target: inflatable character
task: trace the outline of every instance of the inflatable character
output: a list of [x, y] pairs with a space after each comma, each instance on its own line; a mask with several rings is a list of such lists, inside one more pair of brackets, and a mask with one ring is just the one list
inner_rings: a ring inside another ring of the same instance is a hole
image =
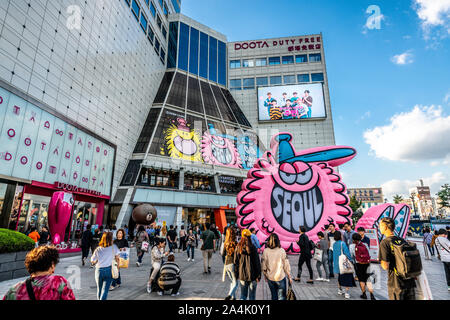
[[282, 247], [289, 253], [299, 253], [300, 249], [297, 243], [299, 236], [299, 226], [305, 226], [309, 239], [317, 241], [317, 232], [325, 230], [324, 226], [332, 222], [336, 224], [350, 222], [352, 212], [348, 205], [349, 199], [346, 193], [346, 187], [341, 181], [341, 177], [332, 169], [354, 158], [357, 151], [351, 147], [339, 146], [319, 147], [296, 152], [291, 143], [292, 137], [291, 133], [281, 133], [272, 137], [270, 148], [272, 152], [266, 152], [263, 157], [255, 163], [254, 168], [250, 170], [240, 192], [237, 197], [238, 205], [236, 209], [237, 221], [240, 228], [256, 228], [259, 242], [264, 243], [271, 233], [276, 232], [280, 239]]
[[173, 122], [167, 130], [165, 138], [166, 142], [166, 146], [170, 157], [178, 159], [202, 162], [201, 154], [199, 146], [200, 146], [200, 136], [195, 130], [191, 130], [186, 123], [186, 120], [182, 118], [177, 118], [177, 125], [175, 125], [175, 121], [171, 121]]
[[355, 230], [359, 227], [363, 227], [366, 229], [370, 229], [372, 228], [377, 229], [377, 233], [380, 243], [384, 236], [381, 233], [379, 229], [379, 224], [382, 218], [388, 217], [394, 219], [395, 223], [395, 227], [394, 234], [400, 237], [405, 238], [408, 230], [409, 223], [411, 210], [409, 206], [405, 204], [392, 204], [387, 203], [375, 206], [368, 209], [360, 219], [356, 225]]
[[209, 123], [209, 130], [205, 131], [201, 144], [203, 158], [205, 163], [209, 164], [226, 166], [229, 167], [239, 168], [242, 162], [233, 141], [236, 138], [226, 135], [217, 133], [213, 125]]
[[157, 216], [157, 212], [155, 208], [152, 205], [148, 204], [142, 204], [140, 205], [139, 205], [135, 208], [134, 209], [132, 213], [132, 218], [137, 224], [148, 225], [152, 224], [156, 220]]
[[52, 241], [54, 244], [58, 244], [64, 240], [65, 234], [66, 229], [71, 217], [72, 212], [72, 208], [74, 203], [73, 195], [71, 193], [61, 192], [55, 192], [52, 196], [49, 204], [48, 211], [48, 220], [49, 230], [52, 237]]
[[242, 160], [242, 168], [246, 170], [250, 170], [253, 166], [256, 161], [261, 155], [261, 151], [258, 147], [255, 141], [256, 137], [254, 139], [247, 135], [240, 135], [237, 141], [237, 149]]

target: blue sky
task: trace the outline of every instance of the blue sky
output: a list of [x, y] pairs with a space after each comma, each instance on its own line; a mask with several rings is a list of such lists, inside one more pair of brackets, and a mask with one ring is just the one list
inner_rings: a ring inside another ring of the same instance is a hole
[[347, 187], [382, 187], [388, 199], [397, 193], [406, 195], [410, 187], [416, 186], [421, 177], [435, 194], [442, 184], [450, 182], [450, 0], [313, 0], [182, 0], [182, 13], [226, 35], [229, 41], [237, 41], [276, 37], [285, 37], [323, 32], [323, 37], [336, 139], [337, 144], [353, 146], [358, 150], [358, 157], [339, 168]]

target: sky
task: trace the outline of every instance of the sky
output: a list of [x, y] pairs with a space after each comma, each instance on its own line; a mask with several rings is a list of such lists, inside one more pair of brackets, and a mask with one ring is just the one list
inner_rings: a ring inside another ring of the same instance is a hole
[[322, 32], [336, 141], [337, 145], [353, 146], [359, 152], [353, 160], [339, 167], [344, 182], [348, 188], [367, 187], [382, 187], [385, 198], [391, 201], [394, 194], [408, 196], [410, 187], [419, 186], [419, 178], [431, 188], [432, 195], [436, 194], [444, 183], [450, 182], [450, 0], [234, 0], [182, 0], [182, 13], [225, 35], [229, 42], [277, 37], [287, 37]]

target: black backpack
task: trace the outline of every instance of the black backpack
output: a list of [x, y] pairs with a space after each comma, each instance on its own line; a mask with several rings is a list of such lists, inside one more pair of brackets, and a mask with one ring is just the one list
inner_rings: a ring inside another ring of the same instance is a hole
[[416, 277], [420, 275], [422, 271], [422, 264], [421, 260], [420, 253], [415, 243], [407, 241], [401, 238], [394, 238], [391, 242], [391, 250], [394, 255], [395, 259], [395, 266], [394, 271], [396, 275], [404, 279], [411, 279]]

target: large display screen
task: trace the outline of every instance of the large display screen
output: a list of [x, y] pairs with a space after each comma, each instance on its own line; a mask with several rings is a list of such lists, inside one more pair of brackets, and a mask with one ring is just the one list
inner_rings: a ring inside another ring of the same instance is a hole
[[298, 120], [316, 118], [325, 118], [326, 114], [322, 83], [315, 83], [311, 84], [293, 85], [282, 86], [258, 87], [258, 112], [260, 121], [293, 120]]

